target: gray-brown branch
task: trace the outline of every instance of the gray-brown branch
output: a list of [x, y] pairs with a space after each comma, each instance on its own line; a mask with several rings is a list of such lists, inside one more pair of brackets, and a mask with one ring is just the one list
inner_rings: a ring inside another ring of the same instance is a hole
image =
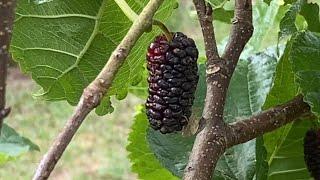
[[251, 0], [236, 0], [235, 3], [235, 8], [233, 22], [229, 39], [228, 44], [227, 43], [223, 56], [222, 54], [222, 59], [226, 60], [228, 69], [228, 71], [229, 69], [231, 76], [236, 66], [240, 56], [246, 44], [249, 40], [251, 37], [253, 32], [252, 17], [252, 4]]
[[141, 13], [138, 18], [133, 24], [124, 38], [112, 54], [109, 59], [107, 63], [103, 69], [93, 82], [85, 89], [79, 102], [71, 118], [67, 122], [64, 128], [57, 137], [48, 151], [41, 161], [39, 165], [33, 178], [35, 180], [42, 180], [47, 179], [54, 168], [57, 162], [60, 158], [68, 145], [72, 139], [77, 130], [86, 117], [100, 102], [105, 93], [109, 89], [116, 74], [128, 55], [138, 39], [139, 39], [144, 32], [152, 26], [152, 19], [155, 13], [160, 6], [164, 0], [151, 0], [145, 7]]
[[206, 77], [207, 87], [207, 91], [202, 118], [205, 122], [205, 126], [203, 130], [198, 133], [184, 173], [184, 180], [193, 180], [197, 179], [204, 180], [208, 180], [212, 178], [212, 173], [220, 156], [223, 154], [226, 148], [226, 138], [228, 127], [223, 120], [223, 114], [227, 91], [231, 77], [240, 55], [245, 45], [253, 34], [251, 0], [236, 0], [235, 5], [235, 15], [233, 25], [230, 36], [229, 43], [227, 44], [225, 52], [221, 58], [219, 56], [217, 51], [212, 22], [212, 10], [209, 4], [206, 4], [204, 0], [193, 0], [194, 4], [196, 8], [203, 34], [207, 59]]
[[16, 2], [15, 0], [0, 0], [0, 135], [4, 118], [9, 114], [10, 110], [10, 108], [6, 107], [6, 82], [8, 63], [11, 57], [9, 51], [10, 44], [14, 19]]
[[276, 129], [291, 122], [311, 113], [309, 105], [303, 101], [303, 97], [300, 95], [290, 101], [284, 104], [271, 108], [256, 115], [251, 117], [251, 118], [240, 121], [233, 124], [229, 125], [227, 140], [227, 147], [229, 147], [246, 142], [259, 136]]
[[[227, 85], [225, 80], [227, 77], [224, 70], [224, 63], [221, 59], [218, 54], [212, 22], [212, 10], [211, 6], [206, 4], [205, 0], [193, 0], [194, 4], [196, 8], [203, 34], [207, 59], [207, 66], [206, 71], [207, 75], [206, 79], [207, 83], [207, 91], [203, 113], [203, 120], [206, 124], [203, 130], [199, 132], [194, 143], [192, 151], [190, 155], [188, 163], [185, 170], [184, 179], [188, 180], [201, 179], [210, 179], [214, 167], [221, 153], [223, 153], [225, 149], [211, 147], [221, 147], [216, 145], [224, 142], [220, 140], [225, 129], [221, 128], [215, 128], [216, 126], [223, 127], [223, 110]], [[222, 76], [226, 78], [221, 79]]]

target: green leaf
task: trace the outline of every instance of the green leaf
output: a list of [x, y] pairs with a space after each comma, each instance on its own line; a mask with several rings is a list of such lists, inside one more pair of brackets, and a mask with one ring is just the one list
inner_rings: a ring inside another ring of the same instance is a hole
[[[284, 0], [284, 5], [291, 4], [292, 4], [298, 0]], [[269, 3], [273, 0], [265, 0], [263, 1], [269, 5], [271, 4]]]
[[[292, 71], [292, 66], [288, 59], [289, 53], [291, 49], [290, 43], [288, 43], [284, 54], [280, 60], [279, 64], [277, 66], [275, 78], [274, 83], [272, 89], [268, 95], [266, 101], [264, 105], [264, 109], [267, 109], [279, 104], [283, 103], [291, 99], [296, 95], [297, 91], [294, 81], [294, 75]], [[272, 154], [277, 154], [277, 149], [281, 146], [280, 142], [285, 139], [287, 134], [288, 134], [287, 129], [291, 128], [292, 124], [283, 127], [279, 129], [272, 132], [268, 133], [263, 136], [266, 150], [267, 152], [267, 156], [264, 160], [269, 161], [269, 166], [272, 166], [272, 160], [270, 161]]]
[[137, 80], [136, 83], [133, 83], [132, 86], [129, 87], [129, 92], [141, 98], [142, 99], [147, 99], [148, 95], [148, 84], [147, 79], [149, 75], [149, 73], [146, 68], [143, 68], [140, 70], [144, 72], [140, 74], [142, 75], [135, 80]]
[[138, 18], [138, 16], [130, 7], [126, 2], [125, 0], [114, 0], [121, 9], [124, 14], [133, 22]]
[[21, 155], [29, 151], [40, 150], [38, 146], [34, 144], [28, 139], [19, 135], [14, 129], [5, 124], [3, 124], [2, 130], [0, 138], [0, 166], [8, 161], [12, 160]]
[[151, 151], [152, 151], [161, 163], [161, 164], [175, 175], [179, 177], [182, 177], [184, 169], [188, 160], [188, 152], [190, 152], [192, 148], [194, 140], [194, 136], [186, 137], [182, 136], [181, 133], [164, 135], [159, 132], [152, 129], [153, 128], [148, 128], [147, 135], [147, 140], [150, 146]]
[[221, 7], [228, 1], [230, 0], [205, 0], [209, 3], [210, 3], [213, 8], [213, 9]]
[[[70, 104], [74, 105], [78, 102], [83, 90], [97, 75], [104, 66], [110, 55], [125, 35], [132, 24], [131, 20], [123, 12], [115, 1], [99, 0], [94, 1], [86, 0], [71, 0], [67, 3], [62, 0], [48, 1], [41, 4], [35, 4], [34, 1], [22, 0], [18, 2], [16, 13], [15, 27], [13, 34], [11, 51], [15, 60], [18, 61], [24, 72], [31, 74], [33, 79], [42, 87], [37, 96], [49, 100], [67, 100]], [[144, 63], [145, 49], [148, 45], [159, 32], [159, 29], [155, 29], [151, 32], [143, 35], [132, 50], [128, 58], [118, 72], [112, 86], [108, 92], [108, 96], [116, 95], [118, 99], [122, 99], [126, 96], [128, 89], [142, 73], [141, 69]], [[176, 1], [166, 0], [156, 14], [155, 18], [164, 21], [168, 18], [176, 5]], [[132, 11], [139, 14], [147, 2], [142, 2], [137, 0], [127, 2]]]
[[[257, 0], [253, 5], [252, 12], [253, 10], [253, 23], [254, 29], [253, 36], [251, 37], [244, 50], [241, 54], [240, 59], [246, 59], [256, 53], [265, 51], [269, 47], [273, 46], [277, 44], [277, 38], [279, 26], [279, 23], [282, 18], [287, 10], [287, 7], [281, 6], [279, 0], [272, 0], [270, 6], [269, 6], [261, 0]], [[218, 46], [219, 51], [223, 51], [228, 39], [227, 37], [223, 42], [223, 43]]]
[[241, 55], [241, 59], [245, 59], [255, 53], [264, 51], [266, 48], [275, 45], [277, 40], [276, 35], [278, 32], [278, 28], [279, 18], [282, 14], [282, 10], [283, 10], [279, 4], [279, 0], [272, 0], [270, 6], [269, 6], [262, 1], [263, 0], [258, 0], [253, 6], [253, 25], [255, 29], [254, 30], [253, 35], [247, 44], [245, 49]]
[[284, 0], [284, 5], [291, 4], [293, 4], [298, 1], [296, 0]]
[[[264, 160], [268, 161], [269, 166], [268, 179], [276, 180], [289, 179], [307, 179], [310, 177], [305, 167], [303, 156], [303, 138], [305, 133], [311, 126], [311, 121], [297, 121], [287, 125], [275, 131], [268, 133], [263, 136], [265, 147], [267, 151], [267, 156]], [[290, 58], [292, 52], [297, 50], [292, 47], [292, 40], [287, 43], [286, 49], [277, 67], [273, 88], [268, 95], [264, 107], [265, 109], [287, 102], [297, 95], [298, 89], [295, 83], [295, 76]]]
[[[266, 50], [266, 53], [260, 53], [246, 60], [242, 60], [237, 67], [236, 73], [234, 74], [228, 94], [228, 98], [226, 108], [226, 119], [231, 122], [250, 115], [259, 111], [271, 86], [273, 73], [277, 62], [277, 60], [274, 48]], [[162, 134], [149, 128], [148, 129], [147, 137], [151, 150], [165, 167], [169, 169], [172, 173], [178, 176], [182, 176], [182, 173], [185, 166], [194, 141], [194, 136], [186, 137], [182, 136], [180, 133], [167, 135]], [[221, 158], [216, 169], [215, 176], [216, 179], [252, 179], [255, 175], [255, 166], [256, 162], [255, 151], [255, 140], [254, 140], [247, 143], [239, 145], [229, 149]], [[200, 66], [200, 80], [197, 90], [195, 103], [193, 107], [193, 118], [200, 117], [205, 95], [205, 73], [203, 65]], [[138, 147], [145, 147], [145, 144], [140, 144], [142, 137], [130, 142]], [[147, 120], [145, 120], [145, 129], [134, 129], [135, 134], [144, 133], [147, 127]], [[142, 157], [140, 160], [143, 161]]]
[[298, 121], [292, 124], [286, 126], [282, 129], [282, 133], [277, 144], [274, 148], [273, 152], [269, 160], [269, 170], [268, 179], [271, 180], [294, 179], [309, 179], [310, 176], [306, 168], [304, 163], [303, 144], [303, 138], [306, 132], [311, 126], [311, 121], [304, 120], [302, 121]]
[[264, 0], [265, 3], [269, 5], [270, 5], [270, 4], [272, 0]]
[[296, 2], [292, 4], [292, 5], [286, 13], [280, 23], [280, 27], [279, 38], [282, 38], [293, 34], [298, 31], [298, 27], [296, 26], [302, 26], [298, 24], [297, 25], [299, 19], [299, 15], [302, 15], [304, 19], [301, 23], [303, 24], [305, 20], [308, 25], [307, 29], [314, 32], [320, 32], [319, 8], [319, 5], [315, 3], [310, 3], [309, 4], [307, 0], [297, 0]]
[[297, 2], [296, 2], [290, 7], [288, 11], [283, 18], [280, 23], [280, 27], [279, 38], [283, 38], [283, 37], [291, 35], [296, 32], [297, 32], [297, 28], [295, 24], [296, 18], [299, 13], [300, 12], [302, 7], [305, 3], [306, 0], [297, 0]]
[[308, 3], [303, 6], [300, 13], [306, 20], [308, 24], [308, 30], [315, 32], [320, 32], [320, 27], [319, 10], [319, 5], [315, 3]]
[[[273, 107], [273, 106], [281, 104], [293, 98], [297, 93], [297, 88], [294, 81], [294, 74], [292, 70], [292, 66], [289, 60], [289, 55], [291, 48], [291, 44], [292, 43], [288, 42], [284, 53], [279, 62], [277, 66], [274, 83], [272, 89], [268, 95], [265, 103], [263, 108], [266, 109]], [[268, 153], [267, 161], [274, 152], [276, 146], [277, 148], [277, 143], [282, 140], [282, 135], [286, 136], [285, 131], [286, 127], [291, 127], [291, 124], [281, 128], [277, 130], [270, 133], [264, 135], [265, 146]]]
[[290, 59], [293, 66], [293, 70], [296, 75], [296, 82], [304, 96], [304, 100], [311, 106], [311, 111], [320, 118], [320, 63], [319, 59], [320, 53], [320, 35], [316, 33], [308, 32], [301, 32], [294, 37], [292, 41], [292, 50], [290, 54]]
[[256, 174], [255, 179], [260, 180], [267, 180], [268, 174], [268, 170], [269, 168], [268, 163], [266, 160], [267, 156], [267, 152], [264, 146], [264, 142], [263, 137], [260, 137], [256, 138]]
[[115, 110], [114, 109], [111, 104], [110, 96], [105, 96], [101, 101], [99, 106], [95, 109], [96, 114], [100, 116], [107, 115], [105, 114], [111, 113]]
[[130, 152], [129, 156], [128, 156], [132, 163], [132, 171], [138, 173], [140, 179], [149, 180], [160, 180], [164, 179], [169, 180], [174, 180], [178, 179], [171, 174], [168, 170], [164, 169], [157, 159], [156, 159], [154, 155], [150, 150], [150, 148], [146, 139], [147, 130], [148, 126], [148, 121], [146, 115], [145, 110], [143, 106], [139, 106], [137, 110], [137, 114], [135, 116], [134, 123], [131, 128], [132, 130], [129, 135], [128, 139], [129, 143], [126, 149]]
[[231, 23], [234, 16], [234, 11], [232, 10], [227, 10], [222, 7], [221, 8], [217, 8], [213, 10], [214, 18], [214, 20], [216, 20], [230, 24]]
[[266, 101], [263, 107], [263, 109], [267, 109], [272, 107], [276, 105], [278, 105], [290, 100], [291, 99], [297, 94], [297, 88], [294, 81], [294, 74], [292, 68], [292, 66], [288, 58], [289, 58], [289, 54], [291, 50], [291, 44], [292, 43], [288, 42], [283, 55], [282, 56], [276, 68], [276, 72], [274, 81], [273, 86], [270, 92], [267, 97]]
[[230, 0], [206, 0], [207, 2], [211, 4], [212, 8], [213, 8], [214, 20], [216, 20], [229, 24], [233, 21], [232, 20], [234, 14], [234, 10], [230, 10], [225, 8], [224, 5]]

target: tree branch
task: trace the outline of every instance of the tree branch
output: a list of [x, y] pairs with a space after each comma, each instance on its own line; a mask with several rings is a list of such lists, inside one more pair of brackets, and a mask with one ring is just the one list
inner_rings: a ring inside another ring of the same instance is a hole
[[206, 124], [203, 130], [198, 133], [190, 155], [188, 164], [185, 169], [184, 178], [186, 180], [193, 180], [195, 179], [208, 180], [212, 178], [212, 173], [220, 156], [223, 154], [227, 146], [227, 134], [228, 126], [224, 123], [223, 118], [224, 107], [225, 103], [227, 90], [230, 82], [231, 77], [238, 61], [240, 55], [245, 45], [251, 37], [253, 29], [252, 24], [252, 17], [251, 0], [236, 0], [235, 5], [235, 20], [232, 28], [229, 42], [226, 48], [225, 53], [220, 59], [217, 50], [214, 35], [211, 15], [212, 11], [211, 7], [206, 5], [204, 0], [193, 0], [195, 6], [197, 10], [198, 16], [202, 30], [205, 43], [207, 60], [208, 58], [206, 71], [207, 91], [203, 113], [203, 118]]
[[9, 114], [10, 110], [10, 108], [6, 108], [6, 82], [8, 63], [11, 57], [9, 51], [10, 44], [14, 19], [16, 2], [15, 0], [0, 0], [0, 15], [1, 19], [0, 28], [0, 135], [4, 118]]
[[193, 0], [199, 19], [204, 39], [206, 55], [209, 62], [210, 61], [218, 60], [220, 59], [217, 48], [215, 37], [214, 28], [212, 23], [213, 19], [212, 14], [213, 13], [212, 8], [209, 4], [207, 6], [204, 0]]
[[262, 112], [248, 119], [231, 124], [229, 127], [230, 128], [227, 142], [227, 147], [231, 147], [231, 146], [243, 143], [255, 138], [263, 134], [274, 130], [280, 127], [293, 121], [298, 119], [307, 113], [310, 113], [310, 108], [308, 104], [303, 101], [303, 96], [299, 95], [292, 100], [286, 103], [272, 108], [268, 110]]
[[228, 68], [231, 72], [229, 73], [232, 74], [236, 66], [240, 56], [246, 44], [251, 37], [253, 32], [252, 17], [252, 4], [251, 0], [236, 0], [235, 3], [235, 13], [233, 21], [233, 25], [231, 31], [229, 40], [227, 44], [223, 55], [222, 54], [222, 59], [223, 59], [227, 60]]
[[100, 102], [102, 98], [106, 92], [110, 87], [115, 76], [118, 70], [121, 66], [135, 44], [136, 42], [144, 32], [152, 26], [152, 19], [155, 13], [160, 6], [164, 0], [151, 0], [145, 7], [141, 13], [138, 18], [133, 24], [124, 38], [112, 54], [109, 59], [107, 63], [100, 73], [92, 83], [85, 89], [79, 102], [71, 118], [69, 119], [64, 128], [48, 151], [41, 161], [39, 165], [33, 178], [35, 180], [40, 180], [47, 179], [54, 168], [57, 162], [60, 158], [68, 145], [72, 139], [77, 130], [86, 117]]

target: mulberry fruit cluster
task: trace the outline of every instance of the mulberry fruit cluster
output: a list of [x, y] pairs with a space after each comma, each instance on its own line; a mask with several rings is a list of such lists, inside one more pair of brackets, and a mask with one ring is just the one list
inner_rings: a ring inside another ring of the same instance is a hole
[[310, 129], [306, 134], [304, 140], [304, 158], [308, 169], [312, 176], [315, 180], [320, 180], [320, 129], [316, 130], [314, 129]]
[[147, 56], [147, 68], [149, 71], [148, 84], [149, 82], [149, 95], [146, 104], [147, 115], [149, 120], [150, 125], [153, 129], [158, 130], [163, 134], [177, 131], [181, 131], [184, 126], [187, 125], [189, 117], [191, 116], [191, 109], [194, 99], [194, 95], [199, 77], [197, 64], [198, 52], [194, 41], [182, 33], [178, 32], [173, 34], [173, 39], [169, 43], [164, 35], [156, 37], [154, 42], [151, 43], [148, 49]]

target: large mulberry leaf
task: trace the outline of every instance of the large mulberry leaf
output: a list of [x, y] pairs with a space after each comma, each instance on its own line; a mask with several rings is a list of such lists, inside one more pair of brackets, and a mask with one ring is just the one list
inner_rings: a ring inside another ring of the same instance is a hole
[[290, 54], [290, 59], [293, 66], [293, 70], [296, 75], [296, 82], [301, 89], [301, 90], [304, 95], [304, 100], [310, 104], [313, 113], [320, 117], [320, 62], [319, 58], [320, 54], [320, 34], [316, 33], [308, 32], [303, 32], [297, 34], [293, 39], [292, 46], [292, 50]]
[[[23, 71], [32, 75], [32, 77], [42, 88], [37, 95], [47, 100], [67, 100], [70, 104], [75, 105], [78, 101], [84, 88], [94, 79], [105, 64], [112, 52], [126, 34], [132, 23], [115, 1], [111, 0], [70, 0], [38, 1], [22, 0], [18, 2], [11, 49], [15, 60], [18, 61]], [[117, 74], [112, 86], [108, 92], [108, 96], [115, 95], [121, 98], [127, 94], [127, 90], [130, 85], [140, 75], [147, 45], [159, 31], [156, 27], [152, 32], [143, 35], [132, 50], [126, 61]], [[157, 19], [164, 21], [169, 17], [173, 9], [176, 5], [176, 1], [166, 0], [156, 15]], [[129, 10], [139, 14], [148, 1], [147, 0], [128, 0]], [[101, 110], [99, 114], [105, 114]]]
[[[319, 93], [318, 89], [320, 88], [319, 80], [315, 80], [317, 77], [317, 71], [319, 71], [319, 62], [317, 58], [319, 55], [319, 37], [314, 33], [304, 32], [296, 34], [289, 42], [278, 66], [274, 85], [271, 92], [268, 97], [264, 107], [267, 108], [283, 103], [291, 99], [301, 91], [305, 94], [305, 99], [313, 106], [312, 110], [316, 113], [320, 112], [317, 107], [319, 106], [318, 98], [308, 98]], [[312, 125], [311, 121], [306, 120], [304, 121], [296, 121], [268, 134], [264, 135], [264, 141], [267, 152], [266, 160], [268, 161], [269, 166], [268, 179], [272, 180], [289, 179], [310, 179], [310, 176], [305, 166], [303, 154], [303, 140], [305, 133]]]

